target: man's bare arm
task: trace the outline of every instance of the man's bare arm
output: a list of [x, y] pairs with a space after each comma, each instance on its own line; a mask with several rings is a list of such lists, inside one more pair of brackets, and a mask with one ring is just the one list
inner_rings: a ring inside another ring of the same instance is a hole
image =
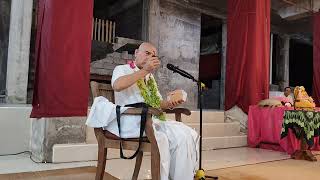
[[115, 81], [113, 85], [113, 89], [117, 92], [121, 91], [131, 86], [135, 83], [140, 79], [144, 78], [147, 74], [151, 73], [152, 71], [156, 69], [160, 66], [160, 62], [158, 58], [156, 57], [151, 57], [143, 66], [139, 71], [135, 72], [132, 74], [126, 75], [119, 78]]
[[140, 79], [143, 79], [149, 72], [143, 69], [142, 69], [138, 71], [133, 73], [133, 74], [123, 76], [119, 78], [115, 81], [113, 85], [113, 89], [117, 92], [121, 91], [131, 86], [135, 83]]

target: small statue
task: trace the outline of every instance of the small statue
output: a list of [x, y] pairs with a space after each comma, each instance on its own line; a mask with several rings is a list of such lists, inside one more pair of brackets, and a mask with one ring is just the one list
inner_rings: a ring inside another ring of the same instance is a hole
[[314, 110], [315, 108], [315, 104], [313, 98], [308, 95], [303, 86], [296, 86], [294, 90], [294, 105], [295, 109], [300, 110]]

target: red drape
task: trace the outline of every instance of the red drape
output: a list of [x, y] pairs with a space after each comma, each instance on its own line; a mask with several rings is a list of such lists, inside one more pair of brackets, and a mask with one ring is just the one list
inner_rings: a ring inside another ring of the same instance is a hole
[[89, 84], [89, 73], [91, 45], [91, 37], [93, 13], [93, 0], [39, 0], [37, 26], [36, 49], [36, 70], [34, 91], [31, 117], [45, 117], [80, 116], [86, 116], [88, 104]]
[[260, 100], [268, 98], [269, 92], [269, 73], [270, 25], [270, 0], [228, 0], [227, 34], [227, 51], [225, 97], [225, 109], [227, 110], [236, 105], [240, 107], [244, 112], [248, 112], [249, 105], [256, 104]]
[[317, 106], [319, 106], [320, 104], [320, 14], [319, 12], [315, 14], [314, 13], [313, 22], [313, 89], [312, 91], [314, 100]]

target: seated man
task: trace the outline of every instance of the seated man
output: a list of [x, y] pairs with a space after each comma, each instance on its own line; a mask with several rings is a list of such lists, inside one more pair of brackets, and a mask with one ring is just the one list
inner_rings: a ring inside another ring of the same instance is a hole
[[[135, 52], [135, 60], [130, 64], [122, 65], [118, 66], [114, 69], [111, 83], [115, 93], [115, 103], [122, 106], [135, 103], [144, 102], [153, 107], [165, 109], [172, 108], [182, 103], [181, 101], [171, 101], [163, 100], [158, 90], [158, 88], [152, 73], [160, 67], [160, 62], [157, 56], [157, 50], [151, 43], [142, 43], [139, 48]], [[194, 174], [198, 161], [198, 141], [199, 137], [195, 131], [182, 123], [174, 121], [166, 121], [165, 116], [160, 116], [158, 117], [153, 117], [153, 123], [156, 139], [159, 147], [161, 166], [160, 165], [161, 179], [164, 180], [170, 179], [177, 180], [193, 180]], [[121, 138], [134, 138], [139, 137], [140, 123], [140, 116], [133, 116], [123, 115], [121, 118]], [[114, 118], [105, 128], [108, 131], [118, 136], [118, 131], [117, 122]]]
[[289, 103], [293, 106], [294, 102], [293, 98], [291, 94], [291, 88], [290, 87], [286, 87], [285, 89], [284, 87], [284, 91], [282, 96], [280, 97], [284, 97], [288, 99]]

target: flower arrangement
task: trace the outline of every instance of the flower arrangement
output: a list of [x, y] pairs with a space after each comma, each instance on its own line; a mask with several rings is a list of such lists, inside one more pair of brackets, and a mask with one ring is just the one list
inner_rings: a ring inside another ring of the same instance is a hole
[[[137, 82], [137, 86], [139, 87], [140, 93], [143, 98], [145, 103], [151, 106], [151, 107], [160, 109], [160, 105], [161, 101], [159, 94], [159, 90], [158, 89], [157, 84], [153, 76], [149, 76], [151, 77], [145, 83], [144, 79], [139, 79]], [[163, 112], [162, 114], [158, 116], [154, 116], [160, 120], [165, 121], [165, 116]], [[132, 62], [130, 63], [129, 64], [132, 69], [133, 69], [136, 67], [134, 63]]]

